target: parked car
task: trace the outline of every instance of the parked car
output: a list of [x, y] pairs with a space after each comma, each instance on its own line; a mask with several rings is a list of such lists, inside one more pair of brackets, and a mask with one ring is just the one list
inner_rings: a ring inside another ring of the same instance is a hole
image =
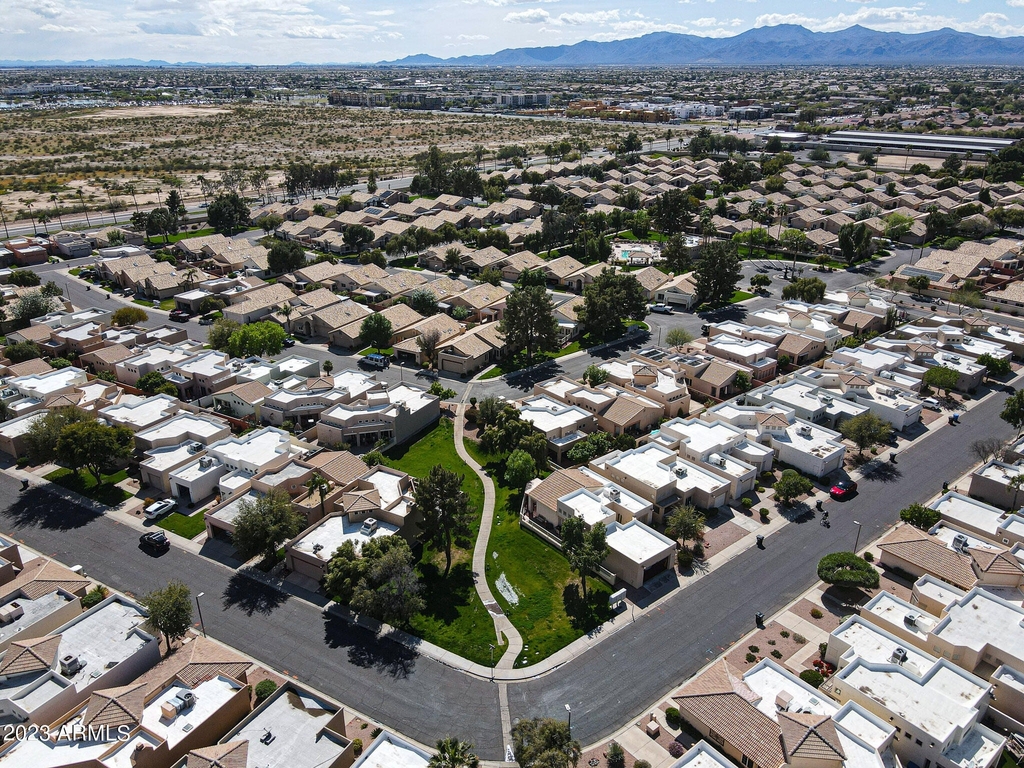
[[214, 323], [214, 319], [210, 317], [206, 317], [204, 316], [198, 321], [199, 325], [206, 326], [212, 325]]
[[175, 499], [166, 499], [152, 503], [145, 508], [143, 514], [148, 519], [154, 519], [174, 509], [178, 505]]
[[941, 411], [941, 406], [938, 400], [934, 398], [929, 397], [922, 400], [923, 407], [935, 411]]
[[175, 309], [170, 312], [169, 316], [171, 320], [179, 322], [186, 322], [191, 318], [191, 313], [186, 310], [180, 309]]
[[416, 372], [415, 376], [427, 378], [433, 380], [437, 380], [439, 376], [438, 372], [432, 369], [421, 369]]
[[296, 339], [290, 336], [287, 336], [282, 343], [284, 348], [289, 348], [293, 347], [296, 343]]
[[140, 545], [144, 548], [162, 552], [170, 549], [170, 542], [164, 531], [151, 531], [140, 535]]
[[370, 353], [362, 358], [359, 363], [360, 366], [383, 370], [390, 366], [390, 358], [384, 355], [377, 353]]
[[652, 304], [650, 308], [650, 312], [665, 314], [671, 314], [673, 310], [668, 304], [664, 303], [659, 303], [657, 304]]
[[844, 480], [836, 483], [830, 490], [830, 496], [837, 500], [842, 500], [853, 496], [857, 491], [857, 482]]

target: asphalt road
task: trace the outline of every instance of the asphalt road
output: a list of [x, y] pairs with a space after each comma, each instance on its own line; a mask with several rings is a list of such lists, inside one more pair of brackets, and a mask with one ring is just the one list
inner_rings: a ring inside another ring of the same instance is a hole
[[[503, 751], [496, 687], [332, 619], [325, 621], [316, 607], [279, 595], [216, 562], [175, 549], [158, 558], [138, 550], [136, 532], [108, 518], [92, 514], [39, 488], [20, 495], [16, 481], [0, 474], [0, 529], [62, 562], [83, 564], [90, 575], [128, 593], [142, 594], [173, 579], [183, 579], [195, 593], [203, 591], [207, 632], [276, 668], [317, 687], [403, 733], [428, 744], [448, 732], [473, 741], [482, 757], [499, 760]], [[814, 583], [817, 559], [830, 551], [853, 548], [859, 520], [863, 527], [860, 544], [867, 544], [897, 520], [897, 509], [915, 501], [923, 502], [940, 491], [942, 481], [954, 479], [969, 469], [973, 461], [965, 449], [974, 439], [991, 436], [1010, 437], [1012, 430], [998, 418], [1004, 397], [998, 393], [964, 415], [959, 426], [945, 426], [905, 451], [896, 464], [861, 482], [860, 494], [846, 503], [829, 502], [832, 528], [821, 528], [808, 509], [800, 520], [767, 539], [765, 551], [753, 548], [693, 584], [579, 658], [535, 680], [508, 686], [512, 719], [542, 715], [565, 717], [564, 704], [572, 705], [574, 735], [584, 743], [593, 743], [644, 711], [752, 628], [755, 611], [772, 615]]]

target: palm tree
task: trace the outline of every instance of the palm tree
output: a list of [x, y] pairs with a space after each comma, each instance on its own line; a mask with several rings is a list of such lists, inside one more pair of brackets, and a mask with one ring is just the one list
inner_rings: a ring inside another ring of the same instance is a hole
[[33, 223], [33, 230], [34, 234], [37, 234], [37, 229], [35, 225], [35, 218], [32, 212], [34, 200], [29, 199], [24, 202], [29, 212], [29, 217]]
[[114, 224], [117, 224], [116, 213], [116, 207], [114, 203], [113, 199], [108, 189], [107, 192], [108, 200], [110, 207], [111, 213]]
[[136, 188], [134, 184], [129, 184], [125, 186], [125, 191], [133, 197], [133, 201], [137, 212], [139, 212], [139, 206], [137, 201], [136, 192]]
[[208, 189], [209, 191], [208, 181], [203, 175], [199, 175], [195, 178], [200, 188], [201, 193], [204, 199], [204, 204], [208, 204]]
[[57, 194], [52, 194], [50, 199], [54, 204], [55, 212], [56, 212], [61, 229], [64, 229], [63, 224], [59, 206], [59, 200]]
[[279, 313], [285, 317], [286, 323], [286, 330], [291, 334], [290, 327], [290, 317], [294, 310], [294, 309], [291, 305], [286, 303], [279, 307]]
[[437, 754], [431, 757], [427, 764], [428, 768], [478, 768], [479, 760], [472, 752], [473, 745], [449, 736], [439, 740], [436, 744]]
[[323, 371], [326, 375], [330, 375], [333, 370], [334, 366], [333, 362], [329, 358], [323, 362], [322, 367]]
[[194, 268], [189, 268], [184, 274], [183, 278], [185, 283], [191, 288], [195, 286], [194, 285], [198, 276], [198, 270]]
[[2, 220], [3, 225], [5, 233], [5, 239], [10, 239], [9, 233], [4, 212], [3, 211], [3, 207], [0, 203], [0, 220]]
[[321, 511], [322, 516], [325, 515], [325, 502], [326, 496], [331, 487], [328, 480], [318, 473], [313, 473], [309, 480], [304, 484], [308, 492], [308, 497], [312, 497], [315, 492], [319, 494]]
[[91, 227], [91, 223], [89, 219], [88, 210], [86, 205], [84, 201], [84, 195], [83, 191], [80, 187], [77, 191], [77, 195], [78, 197], [87, 221], [87, 226]]

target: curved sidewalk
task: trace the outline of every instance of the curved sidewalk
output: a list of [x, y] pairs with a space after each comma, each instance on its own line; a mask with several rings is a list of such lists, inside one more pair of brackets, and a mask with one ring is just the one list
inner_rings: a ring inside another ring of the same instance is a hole
[[482, 481], [484, 488], [484, 501], [480, 526], [473, 553], [473, 575], [476, 591], [493, 619], [498, 640], [503, 634], [507, 642], [506, 650], [495, 665], [495, 669], [513, 669], [516, 661], [523, 648], [522, 637], [505, 614], [491, 592], [485, 576], [486, 559], [489, 539], [493, 523], [495, 496], [494, 484], [480, 466], [466, 451], [463, 440], [464, 431], [463, 427], [466, 404], [463, 400], [455, 412], [454, 440], [457, 453]]

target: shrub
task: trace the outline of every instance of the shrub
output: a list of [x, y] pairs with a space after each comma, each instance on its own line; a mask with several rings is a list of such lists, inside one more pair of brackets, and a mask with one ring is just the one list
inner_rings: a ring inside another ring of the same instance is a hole
[[624, 749], [614, 741], [609, 745], [606, 755], [608, 768], [625, 768], [625, 756]]
[[767, 640], [767, 644], [771, 646], [775, 646], [776, 644], [776, 640], [772, 639], [768, 639], [770, 640]]
[[801, 680], [815, 688], [819, 688], [824, 681], [824, 676], [816, 670], [810, 669], [802, 671], [799, 675]]
[[864, 552], [866, 553], [862, 556], [865, 561], [870, 563], [874, 561], [874, 556], [872, 552]]
[[764, 491], [763, 487], [760, 483], [756, 483], [754, 488], [755, 492], [760, 493]]
[[753, 500], [748, 497], [743, 497], [741, 500], [741, 505], [746, 509], [750, 509], [753, 505]]
[[760, 507], [762, 508], [759, 508], [759, 512], [760, 516], [764, 518], [768, 518], [769, 516], [769, 512], [768, 508], [764, 507]]
[[354, 755], [358, 757], [362, 753], [363, 747], [362, 740], [359, 738], [354, 738], [352, 742], [354, 753]]
[[810, 615], [815, 619], [821, 619], [824, 615], [822, 611], [818, 608], [814, 608], [810, 611]]
[[107, 595], [107, 591], [102, 585], [98, 585], [84, 595], [81, 600], [81, 605], [84, 610], [88, 610], [101, 602]]
[[669, 753], [673, 758], [677, 758], [682, 757], [685, 752], [683, 745], [676, 741], [670, 743], [668, 749]]
[[755, 654], [759, 652], [759, 647], [755, 645], [751, 645], [747, 647], [749, 651]]
[[705, 555], [704, 547], [700, 542], [696, 542], [693, 546], [691, 551], [694, 559], [703, 559]]
[[879, 572], [862, 558], [851, 552], [843, 551], [827, 555], [820, 560], [817, 569], [817, 575], [823, 582], [841, 587], [864, 587], [872, 589], [877, 588], [879, 584]]
[[651, 764], [647, 761], [642, 759], [634, 762], [633, 768], [651, 768]]
[[747, 653], [745, 657], [747, 663], [753, 663], [755, 662], [757, 657], [752, 653]]
[[257, 703], [262, 702], [272, 695], [277, 690], [278, 686], [273, 680], [265, 679], [256, 684], [255, 692]]
[[781, 630], [780, 632], [780, 636], [784, 638], [788, 638], [790, 636], [790, 632], [787, 630]]
[[820, 643], [818, 648], [819, 652], [819, 656], [823, 659], [826, 654], [828, 645], [827, 641]]
[[26, 468], [29, 464], [29, 459], [24, 456], [18, 458], [16, 462], [16, 466], [20, 469]]
[[681, 571], [691, 568], [694, 559], [694, 555], [689, 549], [683, 549], [678, 554], [678, 567]]
[[681, 718], [679, 710], [674, 707], [668, 707], [665, 712], [665, 718], [668, 725], [674, 728], [678, 728], [680, 723]]
[[371, 739], [376, 739], [384, 730], [380, 727], [375, 727], [371, 732]]
[[784, 655], [777, 649], [775, 649], [771, 651], [771, 656], [777, 659], [781, 659]]
[[805, 637], [799, 634], [795, 634], [793, 637], [794, 641], [798, 644], [805, 644], [807, 641]]
[[922, 530], [928, 530], [938, 523], [941, 518], [940, 513], [919, 503], [914, 503], [905, 508], [900, 511], [900, 519]]

